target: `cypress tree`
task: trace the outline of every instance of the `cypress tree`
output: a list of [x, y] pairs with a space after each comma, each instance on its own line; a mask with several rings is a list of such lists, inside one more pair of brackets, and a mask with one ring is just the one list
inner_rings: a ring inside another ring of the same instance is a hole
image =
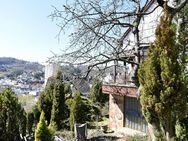
[[53, 141], [54, 140], [53, 136], [47, 126], [47, 124], [45, 120], [44, 112], [42, 111], [41, 115], [40, 116], [40, 120], [37, 126], [35, 133], [35, 141]]
[[33, 112], [29, 112], [28, 114], [27, 112], [27, 125], [26, 126], [28, 135], [31, 136], [33, 135], [33, 129], [34, 121], [34, 117]]
[[[75, 105], [74, 107], [73, 103], [71, 103], [70, 108], [70, 113], [69, 122], [70, 126], [71, 136], [73, 138], [74, 129], [75, 119], [74, 111]], [[72, 102], [73, 102], [73, 101], [72, 100]]]
[[20, 133], [23, 135], [21, 136], [26, 136], [26, 129], [27, 119], [25, 110], [22, 108], [20, 108], [19, 115], [20, 115], [19, 118], [20, 119], [19, 121], [20, 129]]
[[60, 72], [59, 71], [56, 77], [56, 81], [54, 85], [53, 100], [53, 102], [51, 114], [51, 123], [55, 123], [56, 125], [58, 130], [62, 128], [63, 126], [63, 121], [65, 118], [65, 100], [64, 87], [62, 79], [62, 73]]
[[71, 102], [69, 106], [70, 108], [70, 118], [69, 116], [70, 128], [72, 137], [73, 137], [74, 125], [76, 123], [82, 123], [84, 119], [82, 116], [83, 114], [82, 110], [81, 112], [82, 108], [81, 110], [83, 104], [82, 103], [81, 95], [79, 91], [78, 91], [74, 94], [74, 98]]
[[39, 100], [37, 104], [38, 108], [38, 109], [41, 111], [39, 112], [44, 111], [46, 119], [49, 125], [51, 117], [52, 106], [53, 104], [53, 97], [54, 83], [50, 83], [50, 82], [49, 80], [45, 88], [45, 89], [41, 95], [40, 94]]
[[94, 103], [99, 102], [100, 104], [104, 104], [107, 100], [108, 102], [108, 95], [103, 94], [102, 91], [102, 82], [99, 80], [97, 79], [93, 82], [92, 87], [90, 91], [89, 96], [89, 97]]
[[81, 97], [81, 95], [80, 91], [76, 91], [74, 95], [74, 99], [68, 99], [66, 102], [67, 106], [68, 105], [70, 112], [69, 120], [71, 135], [73, 138], [74, 124], [77, 123], [85, 123], [87, 121], [92, 121], [94, 116], [99, 115], [100, 111], [99, 108], [94, 105], [92, 101], [85, 97]]
[[1, 93], [0, 96], [0, 140], [2, 140], [3, 141], [3, 140], [5, 136], [5, 133], [6, 129], [5, 131], [6, 127], [6, 121], [5, 123], [6, 119], [5, 121], [5, 115], [4, 117], [5, 113], [5, 109], [3, 107], [3, 98]]
[[77, 91], [74, 95], [74, 99], [68, 100], [67, 99], [67, 104], [69, 107], [70, 111], [70, 115], [69, 119], [71, 130], [73, 131], [74, 124], [77, 123], [85, 123], [87, 121], [92, 121], [95, 116], [100, 114], [100, 112], [99, 107], [95, 106], [92, 101], [85, 97], [82, 97], [80, 91]]
[[41, 113], [38, 108], [37, 105], [34, 105], [32, 109], [32, 111], [34, 118], [34, 126], [36, 129], [37, 124], [39, 121]]
[[[158, 139], [164, 134], [167, 141], [174, 140], [175, 134], [175, 124], [176, 120], [181, 118], [185, 115], [186, 105], [186, 85], [182, 68], [179, 62], [180, 48], [176, 45], [175, 40], [175, 34], [171, 26], [172, 18], [169, 16], [168, 11], [165, 11], [156, 30], [156, 39], [154, 43], [150, 47], [148, 52], [148, 56], [145, 61], [140, 67], [138, 74], [139, 80], [141, 87], [141, 97], [140, 97], [142, 109], [144, 116], [151, 127], [155, 130], [152, 137], [154, 141]], [[163, 134], [156, 134], [158, 133], [162, 133], [164, 130]]]
[[18, 99], [15, 94], [12, 90], [8, 88], [1, 94], [0, 95], [0, 140], [3, 141], [11, 141], [16, 139], [20, 134], [25, 135], [25, 126], [24, 124], [26, 120], [25, 119], [25, 112], [21, 105], [18, 101]]
[[[187, 50], [188, 52], [188, 38], [187, 40], [188, 34], [188, 22], [185, 21], [188, 21], [188, 3], [180, 12], [178, 16], [182, 19], [182, 23], [180, 24], [179, 35], [179, 44], [181, 48], [182, 46], [182, 65], [184, 65], [185, 72], [186, 74], [186, 80], [188, 83], [188, 71], [186, 67], [187, 67], [188, 57]], [[188, 91], [187, 92], [187, 109], [185, 118], [178, 120], [176, 124], [176, 135], [179, 140], [188, 140]], [[188, 90], [188, 86], [187, 89]]]
[[64, 92], [67, 96], [67, 94], [71, 94], [72, 92], [71, 93], [71, 88], [70, 84], [66, 83], [64, 83]]

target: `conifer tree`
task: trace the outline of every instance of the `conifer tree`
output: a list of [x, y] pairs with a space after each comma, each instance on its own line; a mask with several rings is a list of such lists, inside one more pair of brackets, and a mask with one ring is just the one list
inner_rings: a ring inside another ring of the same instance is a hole
[[95, 79], [92, 85], [92, 88], [90, 90], [89, 97], [94, 103], [99, 102], [100, 104], [104, 104], [104, 102], [108, 101], [108, 95], [103, 94], [102, 91], [102, 82], [100, 80], [96, 79], [96, 81]]
[[[188, 84], [188, 68], [187, 70], [188, 55], [187, 53], [188, 49], [188, 21], [188, 3], [181, 11], [178, 16], [182, 20], [180, 25], [179, 26], [179, 44], [181, 48], [182, 46], [182, 51], [181, 56], [182, 54], [182, 64], [184, 67], [186, 75], [186, 80]], [[176, 135], [179, 140], [188, 140], [188, 85], [187, 86], [187, 109], [185, 118], [178, 120], [176, 124]]]
[[20, 133], [23, 135], [21, 136], [26, 136], [26, 129], [27, 119], [25, 110], [21, 107], [19, 111], [18, 110], [19, 114], [19, 121], [20, 129], [19, 127]]
[[40, 116], [40, 120], [37, 126], [35, 133], [35, 141], [53, 141], [54, 140], [53, 135], [50, 131], [47, 126], [47, 124], [45, 120], [44, 112], [42, 111], [41, 115]]
[[69, 106], [70, 108], [70, 115], [69, 119], [70, 125], [70, 129], [72, 133], [71, 134], [73, 138], [74, 125], [75, 123], [79, 123], [83, 122], [80, 120], [84, 120], [84, 118], [82, 118], [83, 112], [81, 111], [82, 103], [81, 95], [79, 91], [78, 91], [74, 94], [74, 98], [71, 102]]
[[143, 64], [141, 65], [138, 73], [139, 81], [141, 85], [141, 97], [140, 97], [142, 109], [144, 116], [149, 124], [149, 127], [153, 127], [154, 131], [152, 137], [153, 140], [160, 140], [164, 133], [167, 141], [174, 140], [175, 134], [175, 126], [176, 120], [181, 118], [185, 116], [186, 102], [186, 85], [182, 68], [179, 62], [180, 48], [176, 45], [175, 38], [175, 34], [171, 26], [172, 18], [168, 12], [169, 11], [165, 11], [163, 17], [162, 15], [161, 20], [156, 30], [156, 39], [154, 43], [150, 47], [148, 52], [148, 56]]
[[59, 71], [56, 77], [56, 81], [54, 85], [53, 98], [53, 102], [51, 114], [51, 122], [56, 124], [58, 130], [62, 128], [63, 126], [63, 121], [65, 118], [65, 100], [64, 87], [62, 79], [62, 73], [60, 72]]
[[[44, 111], [46, 119], [49, 125], [51, 117], [52, 106], [53, 104], [53, 99], [54, 83], [49, 81], [53, 79], [51, 78], [52, 79], [48, 80], [48, 82], [45, 88], [45, 89], [41, 95], [40, 94], [39, 100], [37, 104], [38, 108], [40, 111]], [[53, 81], [55, 81], [54, 79]]]
[[40, 112], [37, 106], [38, 105], [34, 105], [32, 109], [32, 111], [34, 119], [34, 127], [36, 128], [38, 121], [39, 123], [41, 112], [43, 111]]
[[4, 130], [6, 126], [6, 123], [4, 122], [5, 120], [5, 115], [4, 117], [5, 110], [3, 108], [3, 98], [1, 93], [0, 96], [0, 140], [4, 141], [3, 140], [5, 134], [5, 130]]
[[74, 94], [74, 98], [69, 104], [70, 113], [70, 117], [69, 119], [70, 123], [71, 131], [73, 131], [74, 125], [76, 123], [85, 123], [87, 121], [91, 120], [91, 118], [90, 114], [95, 112], [95, 114], [99, 112], [100, 111], [98, 111], [91, 106], [90, 104], [86, 103], [86, 100], [84, 103], [83, 97], [82, 99], [80, 91], [78, 91]]
[[66, 83], [64, 83], [64, 93], [67, 94], [71, 94], [71, 88], [70, 84]]
[[34, 117], [33, 112], [28, 112], [27, 115], [27, 125], [26, 126], [28, 135], [31, 136], [32, 136], [33, 132], [34, 121]]
[[0, 140], [3, 141], [11, 141], [17, 138], [20, 134], [25, 135], [25, 126], [24, 124], [26, 120], [25, 119], [25, 112], [21, 105], [18, 101], [18, 99], [15, 94], [12, 90], [8, 88], [9, 89], [4, 90], [0, 95]]
[[74, 131], [75, 117], [74, 112], [74, 108], [72, 104], [73, 104], [72, 102], [70, 110], [70, 115], [69, 119], [70, 127], [71, 135], [72, 139], [73, 137], [74, 133], [73, 135]]

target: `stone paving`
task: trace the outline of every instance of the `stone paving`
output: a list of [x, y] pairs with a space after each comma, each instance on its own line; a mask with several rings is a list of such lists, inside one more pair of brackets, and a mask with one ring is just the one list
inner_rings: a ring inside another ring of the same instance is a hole
[[105, 133], [101, 130], [97, 129], [99, 130], [89, 130], [88, 133], [88, 140], [91, 141], [116, 141], [114, 140], [120, 141], [124, 141], [126, 140], [128, 136], [132, 136], [137, 135], [144, 136], [147, 134], [139, 131], [138, 131], [128, 128], [122, 128], [120, 129], [114, 130], [113, 132], [109, 133]]

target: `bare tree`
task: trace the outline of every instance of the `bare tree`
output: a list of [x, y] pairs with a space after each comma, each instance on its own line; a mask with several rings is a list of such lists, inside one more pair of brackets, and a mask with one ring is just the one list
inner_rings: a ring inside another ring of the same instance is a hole
[[[97, 66], [103, 66], [104, 69], [110, 66], [110, 62], [117, 61], [122, 61], [134, 64], [137, 66], [140, 62], [140, 53], [139, 49], [140, 45], [139, 31], [138, 29], [140, 22], [142, 16], [152, 13], [159, 6], [163, 6], [163, 0], [158, 0], [158, 5], [149, 11], [146, 12], [146, 8], [155, 0], [75, 0], [71, 3], [66, 2], [66, 5], [63, 5], [63, 10], [59, 9], [55, 7], [53, 12], [50, 16], [57, 19], [60, 22], [57, 24], [60, 28], [59, 36], [63, 30], [65, 33], [67, 29], [74, 29], [70, 35], [71, 39], [70, 42], [70, 46], [66, 49], [62, 51], [62, 54], [54, 56], [51, 60], [55, 60], [62, 63], [66, 63], [76, 65], [81, 65], [83, 64], [88, 65], [88, 70], [86, 76], [94, 68], [102, 68]], [[130, 50], [129, 45], [130, 47], [129, 41], [125, 46], [123, 42], [129, 30], [133, 30], [135, 37], [134, 46]], [[188, 0], [182, 0], [179, 5], [175, 7], [169, 6], [172, 15], [178, 12], [182, 8], [184, 7]], [[132, 59], [133, 56], [136, 59]]]

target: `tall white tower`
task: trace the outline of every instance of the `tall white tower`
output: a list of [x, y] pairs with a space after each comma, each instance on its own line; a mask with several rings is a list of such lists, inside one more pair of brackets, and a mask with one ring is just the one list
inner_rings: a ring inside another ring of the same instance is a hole
[[55, 63], [49, 63], [51, 64], [47, 64], [45, 67], [45, 85], [46, 85], [48, 78], [53, 76], [54, 78], [56, 76], [58, 72], [61, 68], [59, 64]]

